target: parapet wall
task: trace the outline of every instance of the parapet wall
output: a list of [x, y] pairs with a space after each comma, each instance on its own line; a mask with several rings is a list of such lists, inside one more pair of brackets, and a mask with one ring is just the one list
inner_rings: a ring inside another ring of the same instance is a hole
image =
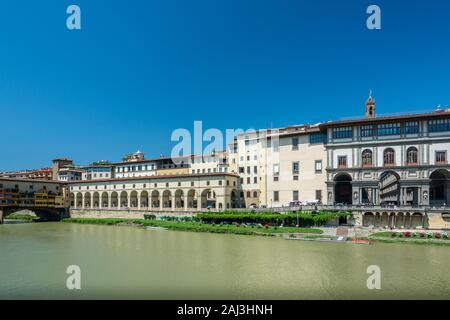
[[174, 216], [179, 217], [194, 216], [196, 212], [188, 211], [190, 212], [181, 211], [177, 212], [169, 211], [163, 211], [127, 210], [110, 210], [88, 209], [70, 209], [70, 217], [73, 218], [118, 218], [139, 219], [143, 219], [145, 214], [152, 214], [156, 216]]

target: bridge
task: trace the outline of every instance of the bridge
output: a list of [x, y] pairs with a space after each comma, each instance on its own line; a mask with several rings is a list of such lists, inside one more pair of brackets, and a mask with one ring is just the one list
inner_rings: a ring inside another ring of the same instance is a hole
[[69, 215], [69, 208], [68, 193], [67, 189], [63, 183], [56, 181], [33, 180], [0, 178], [0, 224], [2, 224], [7, 216], [18, 211], [27, 209], [34, 212], [40, 219], [48, 221], [57, 221]]

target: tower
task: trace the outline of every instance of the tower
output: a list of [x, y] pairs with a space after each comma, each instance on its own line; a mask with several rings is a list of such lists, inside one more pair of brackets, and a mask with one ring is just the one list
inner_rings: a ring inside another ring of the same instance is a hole
[[372, 95], [372, 91], [370, 90], [368, 99], [366, 100], [365, 107], [365, 118], [375, 118], [375, 99], [373, 99]]

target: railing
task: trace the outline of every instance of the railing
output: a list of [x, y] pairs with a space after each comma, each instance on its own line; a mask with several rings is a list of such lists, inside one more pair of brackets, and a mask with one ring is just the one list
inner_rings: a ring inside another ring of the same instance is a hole
[[270, 212], [278, 212], [301, 211], [319, 211], [323, 210], [338, 211], [350, 211], [355, 210], [359, 211], [370, 210], [384, 210], [391, 211], [395, 210], [424, 211], [450, 211], [450, 205], [435, 206], [429, 205], [403, 205], [399, 206], [393, 205], [372, 205], [368, 204], [354, 205], [336, 204], [334, 205], [311, 205], [289, 206], [274, 207], [260, 208], [243, 208], [227, 209], [230, 210], [235, 211]]

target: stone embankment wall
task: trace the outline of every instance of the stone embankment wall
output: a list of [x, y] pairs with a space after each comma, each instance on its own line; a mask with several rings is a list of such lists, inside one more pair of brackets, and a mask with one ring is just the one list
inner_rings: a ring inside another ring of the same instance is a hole
[[139, 219], [143, 219], [145, 214], [152, 214], [156, 216], [174, 216], [179, 217], [194, 216], [197, 212], [188, 211], [190, 212], [181, 211], [177, 212], [165, 211], [146, 211], [138, 210], [140, 211], [132, 210], [110, 210], [80, 209], [70, 209], [70, 217], [73, 218], [120, 218]]

